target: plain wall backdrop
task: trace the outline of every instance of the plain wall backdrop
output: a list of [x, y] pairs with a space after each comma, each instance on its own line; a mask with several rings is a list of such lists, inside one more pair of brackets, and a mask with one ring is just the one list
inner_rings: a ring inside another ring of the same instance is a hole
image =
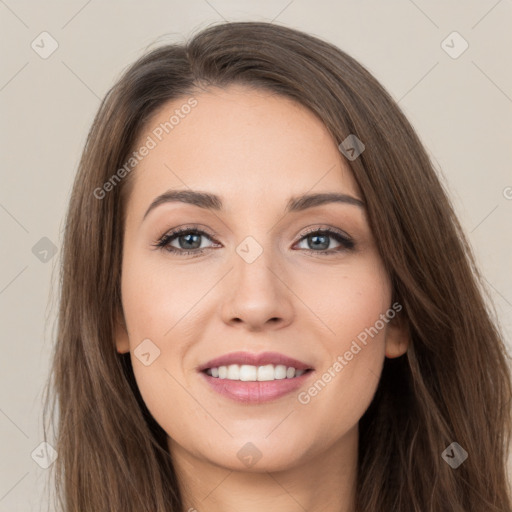
[[132, 1], [96, 0], [48, 1], [0, 0], [1, 45], [0, 94], [2, 139], [1, 154], [0, 222], [1, 232], [0, 301], [1, 320], [0, 393], [0, 511], [37, 511], [46, 509], [44, 487], [47, 471], [41, 467], [42, 451], [41, 399], [49, 368], [49, 358], [54, 341], [59, 258], [65, 214], [71, 187], [87, 133], [102, 98], [124, 69], [151, 46], [182, 40], [206, 26], [226, 20], [264, 20], [300, 29], [334, 43], [366, 66], [395, 98], [416, 129], [444, 180], [479, 262], [509, 347], [512, 331], [512, 278], [510, 270], [512, 246], [512, 175], [510, 162], [512, 142], [512, 0], [453, 1], [399, 0], [388, 1], [270, 0], [259, 1], [209, 0], [166, 0]]

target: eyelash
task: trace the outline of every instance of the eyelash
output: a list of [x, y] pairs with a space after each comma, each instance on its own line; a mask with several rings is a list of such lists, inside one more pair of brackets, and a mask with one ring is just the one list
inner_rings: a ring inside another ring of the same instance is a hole
[[[185, 256], [189, 255], [200, 256], [206, 250], [211, 248], [196, 249], [192, 250], [178, 249], [169, 245], [171, 241], [184, 234], [204, 235], [211, 240], [216, 236], [197, 228], [191, 226], [176, 229], [166, 233], [161, 237], [152, 245], [156, 248], [181, 256]], [[318, 228], [314, 228], [302, 234], [297, 244], [308, 236], [313, 234], [322, 236], [327, 235], [333, 238], [342, 245], [338, 248], [319, 251], [308, 249], [301, 249], [310, 253], [327, 255], [340, 252], [353, 250], [355, 246], [354, 240], [341, 232], [336, 231], [330, 228], [326, 229]]]

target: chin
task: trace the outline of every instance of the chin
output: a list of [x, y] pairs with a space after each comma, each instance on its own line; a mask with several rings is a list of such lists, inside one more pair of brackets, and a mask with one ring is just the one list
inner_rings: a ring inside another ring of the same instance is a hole
[[244, 471], [256, 473], [263, 472], [277, 472], [287, 470], [295, 466], [299, 465], [305, 456], [305, 439], [283, 445], [281, 436], [276, 436], [274, 440], [264, 439], [264, 436], [260, 439], [251, 438], [247, 439], [232, 439], [229, 443], [224, 445], [221, 451], [213, 453], [204, 454], [204, 457], [214, 464], [235, 471]]

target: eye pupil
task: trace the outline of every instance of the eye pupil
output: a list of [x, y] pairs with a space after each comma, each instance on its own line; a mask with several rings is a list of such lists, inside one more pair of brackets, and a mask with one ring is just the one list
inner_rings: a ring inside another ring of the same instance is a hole
[[[190, 234], [183, 235], [179, 237], [179, 242], [180, 248], [185, 249], [195, 249], [200, 247], [200, 239], [201, 235], [192, 233], [188, 233]], [[186, 244], [190, 244], [190, 242], [193, 246], [192, 247], [185, 245], [184, 247], [182, 243], [181, 243], [183, 239], [186, 239]], [[194, 238], [195, 236], [196, 240], [192, 242], [191, 238]]]
[[[316, 240], [313, 244], [314, 247], [319, 248], [323, 250], [328, 249], [329, 245], [329, 236], [325, 235], [320, 235], [316, 234], [318, 235], [312, 235], [308, 238]], [[319, 243], [318, 245], [317, 240], [319, 239], [324, 239], [324, 241]]]

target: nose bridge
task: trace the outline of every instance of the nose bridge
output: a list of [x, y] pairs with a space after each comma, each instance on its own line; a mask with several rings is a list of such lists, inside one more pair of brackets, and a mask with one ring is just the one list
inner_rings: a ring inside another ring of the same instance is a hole
[[[292, 309], [288, 289], [281, 280], [285, 277], [275, 268], [279, 266], [278, 255], [274, 254], [271, 240], [268, 236], [260, 243], [255, 236], [248, 235], [236, 246], [233, 258], [233, 268], [223, 309], [223, 314], [225, 322], [243, 322], [253, 329], [261, 328], [267, 323], [275, 323], [279, 320], [280, 325], [291, 321]], [[265, 237], [265, 232], [259, 238]]]
[[239, 279], [249, 280], [254, 279], [256, 284], [263, 279], [268, 286], [267, 280], [274, 287], [275, 272], [273, 270], [273, 265], [275, 268], [278, 256], [274, 252], [271, 240], [269, 236], [262, 240], [263, 235], [257, 236], [261, 242], [251, 235], [249, 235], [240, 242], [236, 248], [236, 252], [238, 257], [235, 261], [239, 275]]

